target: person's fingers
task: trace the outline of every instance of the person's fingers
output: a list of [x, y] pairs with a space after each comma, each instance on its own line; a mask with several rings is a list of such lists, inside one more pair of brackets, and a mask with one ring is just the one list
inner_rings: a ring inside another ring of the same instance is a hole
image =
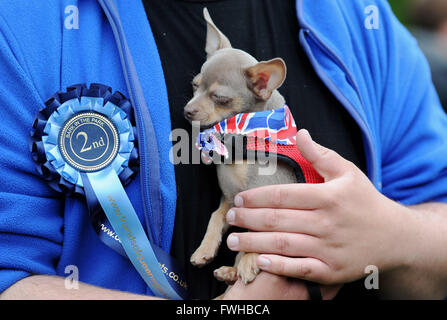
[[310, 234], [316, 236], [320, 234], [319, 221], [321, 217], [319, 216], [317, 211], [306, 210], [263, 208], [231, 208], [226, 215], [227, 222], [231, 225], [237, 226], [254, 231], [285, 232]]
[[306, 234], [271, 232], [245, 232], [243, 233], [233, 233], [228, 236], [227, 241], [227, 245], [231, 250], [236, 251], [259, 253], [266, 253], [283, 255], [295, 257], [302, 256], [314, 256], [320, 249], [319, 239], [315, 237]]
[[324, 147], [313, 141], [308, 131], [302, 128], [298, 133], [296, 139], [298, 149], [305, 159], [309, 161], [317, 172], [324, 178], [326, 182], [342, 175], [351, 168], [351, 163], [332, 150]]
[[307, 184], [301, 183], [281, 185], [275, 185], [265, 186], [244, 191], [235, 196], [234, 203], [236, 207], [255, 208], [273, 208], [296, 209], [316, 209], [323, 208], [327, 203], [332, 201], [331, 194], [328, 182], [342, 176], [348, 172], [353, 171], [354, 165], [334, 151], [326, 148], [314, 142], [311, 138], [307, 130], [303, 129], [297, 133], [297, 146], [304, 158], [308, 160], [319, 174], [324, 177], [326, 183], [316, 184]]
[[295, 258], [276, 255], [266, 255], [264, 254], [257, 257], [257, 266], [262, 270], [279, 275], [284, 276], [326, 284], [330, 283], [331, 268], [327, 264], [320, 260], [313, 258]]
[[296, 184], [273, 185], [265, 186], [244, 191], [235, 196], [234, 203], [236, 207], [255, 208], [272, 208], [295, 209], [301, 209], [303, 210], [323, 208], [327, 201], [327, 191], [324, 184], [314, 184], [294, 183]]

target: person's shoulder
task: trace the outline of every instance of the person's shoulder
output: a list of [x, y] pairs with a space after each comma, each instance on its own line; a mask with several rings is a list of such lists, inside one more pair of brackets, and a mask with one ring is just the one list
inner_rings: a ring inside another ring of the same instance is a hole
[[56, 20], [60, 20], [60, 17], [63, 15], [65, 6], [59, 1], [52, 0], [48, 1], [37, 1], [15, 0], [2, 0], [0, 3], [0, 15], [4, 21], [13, 25], [33, 25], [37, 27], [39, 24], [50, 23]]
[[[397, 66], [403, 62], [411, 64], [415, 61], [420, 61], [421, 56], [416, 40], [394, 14], [388, 2], [384, 0], [342, 0], [334, 1], [316, 0], [310, 1], [298, 0], [297, 4], [298, 16], [303, 27], [310, 27], [322, 40], [350, 70], [358, 75], [363, 73], [364, 77], [386, 77], [388, 71], [403, 71]], [[358, 66], [369, 66], [360, 70]], [[383, 82], [387, 79], [377, 79]], [[372, 76], [370, 70], [374, 70]]]
[[311, 1], [297, 0], [297, 10], [303, 21], [311, 25], [317, 25], [324, 30], [331, 31], [335, 34], [341, 31], [348, 31], [354, 34], [370, 33], [370, 31], [374, 31], [375, 36], [380, 36], [389, 30], [389, 28], [395, 28], [396, 23], [400, 24], [393, 12], [387, 0], [340, 0], [336, 1], [316, 0]]
[[31, 46], [37, 43], [51, 45], [49, 39], [54, 39], [54, 35], [61, 33], [62, 18], [64, 14], [64, 7], [60, 1], [37, 1], [15, 0], [4, 0], [0, 2], [0, 33], [8, 42], [12, 47], [15, 41], [21, 43], [24, 47]]
[[64, 15], [64, 7], [61, 1], [52, 0], [44, 1], [8, 0], [2, 0], [0, 3], [0, 65], [0, 71], [10, 74], [12, 69], [22, 73], [22, 76], [39, 78], [41, 75], [50, 73], [49, 66], [60, 60], [61, 51]]

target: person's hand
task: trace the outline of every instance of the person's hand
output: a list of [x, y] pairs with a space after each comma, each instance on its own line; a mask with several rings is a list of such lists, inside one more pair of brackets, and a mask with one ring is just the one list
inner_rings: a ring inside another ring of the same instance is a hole
[[[260, 272], [257, 276], [254, 281], [246, 285], [240, 280], [235, 283], [226, 293], [223, 299], [228, 300], [307, 300], [310, 298], [304, 281], [280, 276], [266, 272]], [[332, 299], [337, 293], [341, 286], [322, 286], [321, 290], [323, 299]]]
[[346, 160], [336, 153], [313, 142], [307, 130], [300, 130], [297, 136], [297, 144], [300, 151], [326, 181], [321, 184], [299, 184], [266, 186], [242, 192], [235, 197], [235, 207], [227, 213], [227, 220], [230, 224], [258, 232], [233, 233], [227, 239], [227, 245], [232, 250], [237, 251], [261, 253], [257, 261], [260, 269], [271, 273], [308, 280], [324, 284], [339, 284], [356, 280], [365, 276], [365, 268], [369, 265], [375, 265], [381, 272], [405, 266], [411, 251], [408, 247], [408, 237], [404, 231], [409, 209], [387, 198], [378, 192], [364, 174], [352, 163]]

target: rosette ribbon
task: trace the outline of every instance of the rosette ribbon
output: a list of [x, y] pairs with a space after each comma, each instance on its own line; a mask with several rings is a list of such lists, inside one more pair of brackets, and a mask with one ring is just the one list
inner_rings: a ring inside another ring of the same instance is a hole
[[46, 107], [38, 112], [31, 134], [31, 152], [38, 172], [53, 189], [67, 196], [85, 196], [93, 226], [100, 239], [108, 246], [123, 256], [128, 257], [136, 269], [155, 295], [171, 299], [187, 298], [186, 282], [181, 269], [173, 258], [152, 242], [149, 224], [146, 233], [123, 187], [132, 180], [139, 168], [137, 145], [137, 131], [134, 122], [131, 103], [119, 92], [112, 93], [111, 87], [99, 84], [91, 84], [90, 87], [81, 84], [68, 87], [66, 92], [58, 92], [45, 102]]

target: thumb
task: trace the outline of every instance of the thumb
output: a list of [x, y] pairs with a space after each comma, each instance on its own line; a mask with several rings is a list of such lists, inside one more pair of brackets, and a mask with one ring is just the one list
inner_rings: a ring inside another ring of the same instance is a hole
[[304, 158], [309, 161], [317, 172], [323, 177], [326, 182], [342, 175], [349, 169], [350, 162], [346, 160], [333, 150], [324, 147], [313, 141], [309, 133], [306, 129], [301, 129], [297, 134], [296, 140], [298, 149]]

